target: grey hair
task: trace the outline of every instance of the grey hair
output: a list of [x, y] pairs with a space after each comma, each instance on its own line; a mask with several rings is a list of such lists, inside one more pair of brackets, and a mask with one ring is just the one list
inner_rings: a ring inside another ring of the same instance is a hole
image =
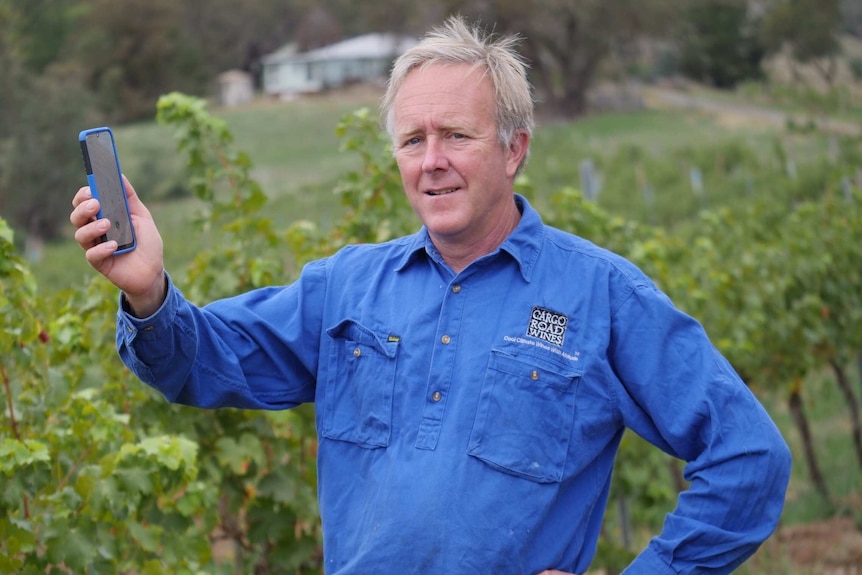
[[[478, 26], [469, 26], [461, 16], [450, 16], [443, 25], [435, 28], [424, 36], [419, 43], [409, 49], [397, 59], [393, 65], [386, 92], [382, 100], [380, 113], [383, 126], [394, 141], [394, 101], [408, 74], [415, 69], [436, 64], [470, 64], [485, 71], [490, 77], [494, 86], [497, 130], [500, 142], [508, 147], [515, 134], [521, 131], [531, 134], [534, 125], [532, 92], [527, 77], [527, 64], [515, 49], [522, 39], [517, 35], [495, 37], [480, 30]], [[526, 154], [518, 170], [522, 168], [526, 160]]]

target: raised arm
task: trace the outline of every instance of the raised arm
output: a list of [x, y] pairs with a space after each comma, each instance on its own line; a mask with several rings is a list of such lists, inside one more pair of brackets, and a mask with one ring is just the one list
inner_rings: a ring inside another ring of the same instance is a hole
[[133, 314], [139, 317], [147, 317], [156, 311], [164, 300], [166, 291], [162, 240], [151, 214], [136, 193], [129, 181], [123, 175], [132, 221], [137, 239], [137, 249], [114, 256], [117, 246], [115, 241], [98, 242], [111, 224], [108, 219], [96, 219], [100, 204], [92, 195], [89, 187], [81, 187], [72, 200], [73, 210], [70, 216], [70, 221], [76, 229], [74, 236], [76, 241], [85, 251], [88, 263], [124, 293]]

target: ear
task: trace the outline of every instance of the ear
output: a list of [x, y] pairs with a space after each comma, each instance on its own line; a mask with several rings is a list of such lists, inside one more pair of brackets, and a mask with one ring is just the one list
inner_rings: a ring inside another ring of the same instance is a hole
[[506, 150], [507, 154], [506, 167], [506, 172], [508, 177], [513, 178], [517, 172], [527, 154], [531, 137], [529, 133], [523, 130], [519, 130], [513, 136]]

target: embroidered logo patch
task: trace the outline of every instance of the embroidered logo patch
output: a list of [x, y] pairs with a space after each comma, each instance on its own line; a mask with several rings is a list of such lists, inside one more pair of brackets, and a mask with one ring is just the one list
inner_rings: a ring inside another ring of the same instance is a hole
[[526, 335], [530, 337], [537, 338], [555, 345], [562, 346], [564, 342], [568, 320], [566, 315], [557, 313], [553, 311], [538, 306], [533, 308]]

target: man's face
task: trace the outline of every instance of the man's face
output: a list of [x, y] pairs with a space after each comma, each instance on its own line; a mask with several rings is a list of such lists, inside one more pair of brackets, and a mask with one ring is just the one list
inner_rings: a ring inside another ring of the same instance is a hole
[[517, 134], [512, 145], [507, 147], [499, 142], [495, 114], [495, 98], [491, 80], [482, 71], [466, 64], [440, 65], [414, 70], [408, 74], [394, 101], [394, 149], [407, 198], [437, 245], [470, 247], [477, 244], [500, 243], [511, 232], [514, 206], [512, 194], [515, 173], [529, 141], [528, 134]]

